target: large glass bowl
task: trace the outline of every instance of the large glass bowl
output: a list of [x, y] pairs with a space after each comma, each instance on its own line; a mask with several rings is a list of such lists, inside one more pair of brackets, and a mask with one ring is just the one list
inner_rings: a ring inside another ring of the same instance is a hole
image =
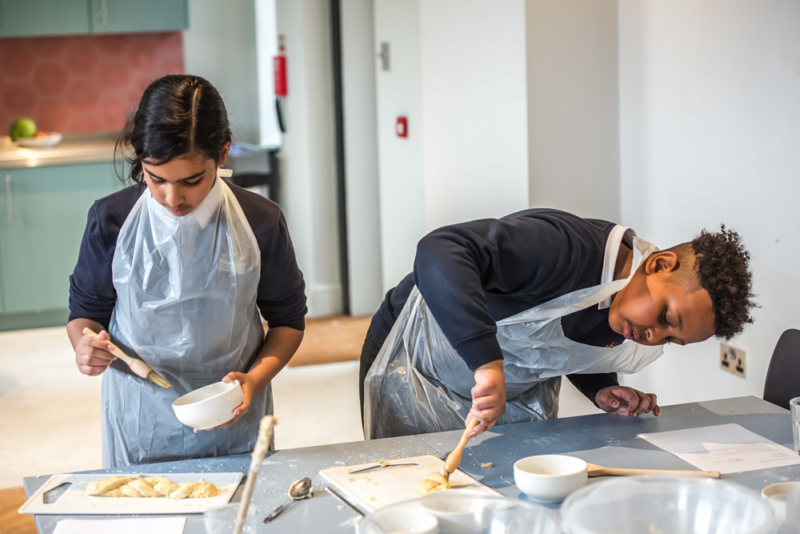
[[471, 492], [457, 490], [442, 492], [385, 507], [365, 517], [356, 528], [357, 534], [386, 534], [395, 533], [430, 534], [560, 534], [558, 514], [539, 505], [515, 499], [509, 499]]
[[621, 477], [589, 485], [568, 496], [563, 504], [561, 512], [564, 534], [773, 534], [778, 527], [770, 505], [757, 494], [739, 485], [714, 480], [673, 477]]

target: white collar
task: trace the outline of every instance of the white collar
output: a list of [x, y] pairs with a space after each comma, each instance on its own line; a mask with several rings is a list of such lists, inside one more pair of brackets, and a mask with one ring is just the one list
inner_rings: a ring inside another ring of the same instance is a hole
[[196, 209], [190, 214], [187, 217], [194, 215], [201, 229], [205, 227], [215, 213], [220, 203], [221, 193], [221, 179], [218, 174], [214, 184], [206, 197]]
[[[620, 247], [624, 241], [628, 246], [632, 246], [632, 241], [636, 233], [632, 228], [616, 225], [609, 234], [606, 245], [600, 284], [604, 284], [613, 282], [613, 278]], [[599, 303], [598, 308], [602, 310], [609, 308], [613, 300], [613, 296], [611, 296]]]

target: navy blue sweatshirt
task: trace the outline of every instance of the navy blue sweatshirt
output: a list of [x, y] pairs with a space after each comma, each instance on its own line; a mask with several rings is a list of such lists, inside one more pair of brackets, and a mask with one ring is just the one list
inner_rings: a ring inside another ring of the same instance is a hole
[[[237, 199], [256, 238], [261, 254], [261, 275], [257, 292], [257, 306], [270, 328], [284, 326], [304, 331], [307, 308], [303, 276], [297, 265], [294, 250], [284, 217], [277, 204], [261, 196], [243, 189], [232, 184], [228, 184]], [[96, 321], [107, 329], [116, 303], [116, 292], [113, 285], [112, 262], [119, 231], [142, 192], [137, 184], [96, 201], [90, 209], [77, 264], [70, 278], [69, 320], [80, 318]]]
[[[568, 293], [600, 284], [607, 239], [615, 224], [606, 221], [586, 219], [561, 211], [549, 209], [530, 209], [499, 219], [485, 219], [444, 227], [430, 233], [419, 242], [413, 271], [389, 292], [371, 322], [370, 331], [376, 345], [382, 346], [415, 284], [448, 340], [471, 370], [503, 357], [496, 335], [496, 322]], [[608, 309], [601, 310], [594, 306], [562, 318], [564, 334], [573, 341], [600, 347], [621, 343], [625, 338], [611, 329], [608, 323]], [[618, 385], [616, 373], [590, 375], [569, 375], [571, 382], [593, 402], [598, 391], [604, 387]]]

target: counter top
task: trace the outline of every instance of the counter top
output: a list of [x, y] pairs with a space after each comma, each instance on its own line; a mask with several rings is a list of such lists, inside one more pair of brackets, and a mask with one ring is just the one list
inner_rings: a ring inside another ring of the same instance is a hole
[[[604, 414], [498, 426], [472, 440], [465, 451], [460, 469], [508, 497], [529, 500], [514, 484], [513, 463], [523, 457], [541, 454], [570, 454], [604, 466], [695, 470], [693, 466], [644, 440], [635, 438], [638, 434], [730, 423], [734, 423], [791, 449], [793, 441], [789, 412], [755, 397], [743, 397], [723, 400], [662, 407], [660, 416], [645, 415], [635, 418]], [[259, 524], [258, 532], [326, 533], [331, 532], [354, 532], [358, 516], [351, 510], [342, 507], [322, 489], [326, 484], [319, 471], [341, 462], [352, 465], [383, 460], [392, 456], [405, 457], [431, 454], [444, 458], [461, 438], [462, 431], [439, 433], [269, 452], [259, 475], [252, 502], [264, 516], [286, 499], [286, 491], [292, 482], [306, 476], [313, 478], [314, 498], [296, 503], [269, 525]], [[137, 466], [136, 471], [144, 473], [206, 472], [248, 472], [249, 454]], [[800, 465], [725, 475], [723, 479], [759, 491], [767, 485], [781, 481], [800, 480]], [[35, 520], [39, 533], [52, 533], [58, 521], [67, 518], [99, 519], [111, 516], [74, 516], [36, 515]], [[204, 534], [202, 515], [189, 515], [184, 532], [188, 534]], [[49, 477], [25, 477], [24, 486], [27, 496], [36, 491]], [[231, 502], [239, 502], [242, 490], [241, 486]], [[91, 473], [114, 473], [122, 470], [98, 470]], [[481, 468], [483, 462], [492, 462], [493, 468]], [[603, 478], [589, 480], [594, 484]]]
[[33, 149], [21, 148], [12, 143], [7, 135], [0, 137], [0, 169], [25, 168], [55, 165], [113, 161], [114, 155], [114, 148], [119, 132], [108, 132], [106, 133], [74, 134], [65, 134], [61, 143], [54, 148], [40, 149]]

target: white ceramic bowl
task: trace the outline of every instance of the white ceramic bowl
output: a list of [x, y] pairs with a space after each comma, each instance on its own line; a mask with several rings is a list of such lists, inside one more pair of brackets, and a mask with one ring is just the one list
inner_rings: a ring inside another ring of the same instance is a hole
[[40, 136], [41, 137], [21, 138], [17, 139], [16, 143], [19, 147], [26, 148], [52, 148], [58, 145], [64, 137], [59, 133], [51, 133], [50, 135]]
[[243, 396], [241, 386], [237, 380], [229, 383], [220, 382], [209, 385], [186, 394], [173, 402], [173, 409], [178, 420], [183, 424], [198, 430], [205, 430], [216, 427], [229, 421], [234, 417], [233, 410], [241, 404]]
[[418, 501], [421, 509], [437, 518], [441, 531], [452, 532], [468, 532], [476, 527], [485, 531], [487, 518], [482, 517], [481, 513], [486, 506], [480, 497], [486, 497], [487, 493], [477, 490], [455, 489], [447, 492], [449, 499], [439, 498], [439, 493], [429, 494]]
[[786, 520], [786, 506], [787, 508], [786, 497], [791, 493], [796, 492], [800, 492], [800, 482], [785, 482], [770, 485], [764, 488], [761, 492], [762, 497], [768, 500], [778, 518], [782, 520]]
[[585, 485], [588, 477], [587, 463], [579, 458], [563, 455], [542, 455], [524, 458], [514, 463], [514, 476], [517, 487], [524, 493], [536, 501], [547, 503], [557, 503], [563, 501], [569, 494]]
[[[356, 526], [356, 534], [384, 534], [430, 532], [437, 534], [484, 534], [488, 533], [519, 534], [557, 534], [561, 532], [558, 515], [552, 511], [534, 503], [468, 490], [449, 490], [435, 493], [422, 497], [382, 507], [362, 519]], [[419, 516], [435, 519], [435, 524], [426, 519], [421, 520]], [[435, 530], [425, 530], [433, 524], [439, 525]]]
[[397, 510], [387, 512], [381, 516], [379, 525], [384, 533], [390, 534], [401, 533], [426, 534], [436, 534], [439, 530], [439, 523], [435, 517], [421, 510]]

